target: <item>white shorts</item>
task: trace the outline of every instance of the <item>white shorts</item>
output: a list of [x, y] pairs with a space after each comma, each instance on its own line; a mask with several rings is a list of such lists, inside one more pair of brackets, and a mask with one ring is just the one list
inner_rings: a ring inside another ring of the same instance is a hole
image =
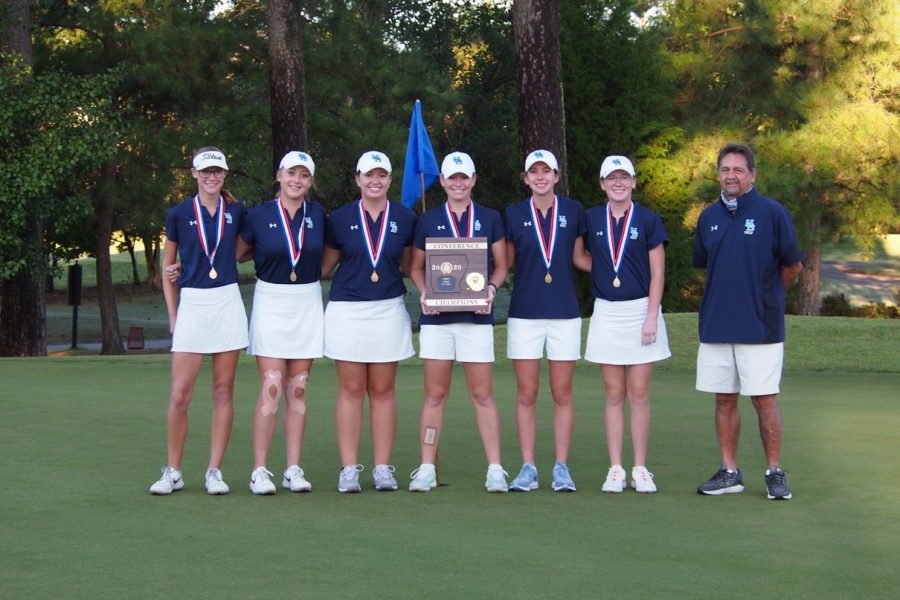
[[330, 301], [325, 308], [325, 356], [338, 360], [363, 363], [381, 363], [394, 362], [413, 356], [411, 321], [403, 300], [403, 296], [389, 299], [373, 301]]
[[420, 346], [419, 357], [425, 359], [450, 360], [456, 360], [463, 363], [485, 363], [494, 362], [494, 347], [493, 326], [488, 324], [460, 323], [453, 323], [440, 325], [421, 325], [419, 339]]
[[698, 351], [697, 366], [696, 389], [700, 391], [727, 394], [739, 393], [748, 396], [761, 396], [777, 394], [779, 390], [783, 361], [784, 343], [766, 344], [747, 344], [701, 343]]
[[248, 346], [248, 332], [246, 312], [237, 283], [225, 286], [207, 289], [193, 288], [181, 288], [172, 343], [172, 352], [183, 352], [203, 354], [212, 354], [242, 349]]
[[276, 284], [258, 280], [255, 287], [250, 323], [248, 354], [281, 359], [305, 359], [322, 357], [324, 349], [324, 312], [320, 282], [300, 284]]
[[507, 356], [511, 359], [542, 359], [545, 348], [548, 360], [569, 361], [578, 360], [581, 356], [581, 340], [582, 318], [564, 319], [531, 319], [509, 318], [507, 322]]
[[642, 298], [634, 300], [613, 302], [595, 298], [593, 313], [590, 320], [586, 345], [585, 358], [588, 362], [613, 365], [632, 365], [650, 363], [671, 357], [665, 322], [660, 308], [657, 319], [657, 333], [656, 341], [647, 345], [642, 345], [641, 334], [642, 327], [646, 318], [649, 298]]

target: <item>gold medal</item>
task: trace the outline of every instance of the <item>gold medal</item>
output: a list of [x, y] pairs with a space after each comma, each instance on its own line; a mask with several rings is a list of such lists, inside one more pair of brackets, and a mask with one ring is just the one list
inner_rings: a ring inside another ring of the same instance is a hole
[[615, 288], [619, 288], [621, 284], [621, 283], [618, 277], [616, 276], [613, 281], [612, 283]]
[[209, 277], [212, 279], [216, 279], [217, 277], [217, 273], [214, 267], [212, 267], [209, 273]]
[[297, 276], [295, 272], [293, 271], [292, 271], [289, 278], [291, 282], [296, 282], [297, 280]]
[[379, 279], [379, 277], [376, 271], [373, 270], [373, 272], [370, 278], [370, 279], [372, 282], [373, 283], [378, 283]]
[[550, 284], [552, 282], [552, 278], [549, 272], [548, 271], [544, 279], [544, 280], [546, 284]]

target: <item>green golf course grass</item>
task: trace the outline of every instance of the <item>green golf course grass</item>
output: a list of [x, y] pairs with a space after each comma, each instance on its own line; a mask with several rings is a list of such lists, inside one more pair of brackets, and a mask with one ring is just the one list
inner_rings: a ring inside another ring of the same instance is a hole
[[[569, 462], [578, 492], [557, 494], [548, 487], [553, 458], [551, 406], [545, 376], [539, 409], [538, 456], [542, 488], [529, 494], [488, 494], [483, 490], [485, 461], [462, 376], [456, 373], [440, 448], [440, 487], [424, 495], [404, 491], [409, 472], [419, 465], [417, 427], [423, 375], [417, 360], [402, 364], [398, 375], [399, 423], [394, 459], [401, 491], [381, 494], [371, 489], [371, 447], [366, 433], [361, 446], [363, 494], [345, 496], [335, 491], [339, 462], [332, 421], [336, 381], [331, 361], [316, 362], [312, 374], [302, 463], [314, 492], [256, 497], [246, 487], [252, 465], [251, 418], [258, 387], [253, 359], [243, 356], [238, 368], [233, 437], [222, 470], [233, 491], [223, 498], [205, 495], [202, 478], [207, 462], [210, 412], [208, 360], [196, 388], [184, 465], [185, 489], [165, 498], [146, 492], [165, 462], [165, 420], [170, 362], [167, 354], [92, 355], [0, 360], [2, 465], [0, 571], [0, 598], [484, 598], [724, 597], [737, 598], [894, 598], [900, 580], [896, 568], [900, 538], [900, 475], [895, 464], [900, 452], [900, 360], [896, 349], [900, 325], [896, 321], [790, 318], [781, 401], [785, 425], [783, 460], [795, 498], [787, 502], [766, 501], [763, 477], [765, 465], [751, 403], [742, 399], [744, 422], [739, 457], [747, 488], [742, 495], [699, 497], [694, 489], [719, 467], [711, 396], [693, 391], [697, 315], [667, 315], [674, 357], [657, 368], [652, 391], [653, 425], [648, 465], [659, 487], [658, 494], [603, 494], [599, 490], [608, 467], [602, 423], [602, 385], [597, 367], [579, 362], [575, 380], [577, 422]], [[504, 466], [513, 477], [521, 464], [514, 424], [514, 373], [505, 357], [495, 367], [495, 390], [502, 417]], [[283, 439], [277, 430], [268, 467], [280, 478], [283, 466]], [[497, 326], [498, 358], [504, 356], [505, 327]], [[626, 433], [626, 468], [630, 468], [630, 442]]]

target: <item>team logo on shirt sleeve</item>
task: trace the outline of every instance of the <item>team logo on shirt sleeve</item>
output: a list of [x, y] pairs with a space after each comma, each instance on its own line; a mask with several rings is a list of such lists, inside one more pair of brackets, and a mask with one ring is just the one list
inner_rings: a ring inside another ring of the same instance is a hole
[[746, 219], [744, 224], [745, 228], [744, 235], [753, 235], [755, 231], [755, 224], [754, 219]]

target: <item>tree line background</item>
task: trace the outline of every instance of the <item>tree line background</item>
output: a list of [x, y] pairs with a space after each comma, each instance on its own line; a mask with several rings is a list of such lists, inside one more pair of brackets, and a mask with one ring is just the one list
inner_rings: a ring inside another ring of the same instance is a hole
[[[0, 250], [0, 355], [46, 355], [44, 289], [47, 272], [84, 253], [95, 256], [104, 353], [123, 352], [108, 253], [114, 230], [123, 232], [125, 250], [139, 240], [144, 244], [146, 280], [159, 281], [160, 241], [166, 210], [195, 189], [188, 165], [193, 148], [214, 143], [226, 152], [231, 168], [226, 186], [250, 206], [271, 198], [276, 162], [287, 149], [307, 149], [318, 163], [314, 196], [330, 210], [356, 197], [353, 168], [360, 152], [377, 147], [394, 162], [394, 195], [398, 195], [411, 107], [418, 97], [437, 157], [455, 149], [471, 153], [478, 168], [477, 201], [501, 209], [525, 196], [520, 173], [524, 155], [540, 146], [560, 157], [562, 178], [558, 191], [590, 205], [603, 201], [597, 183], [599, 163], [608, 153], [632, 156], [638, 171], [637, 199], [661, 214], [670, 238], [664, 306], [671, 311], [697, 310], [703, 274], [690, 266], [694, 226], [700, 210], [718, 195], [714, 155], [725, 141], [745, 141], [758, 151], [758, 187], [791, 209], [807, 259], [792, 301], [792, 312], [818, 315], [820, 245], [854, 234], [864, 243], [900, 227], [897, 166], [900, 155], [900, 10], [895, 0], [565, 0], [466, 1], [462, 0], [177, 1], [153, 0], [34, 1], [0, 0]], [[437, 185], [425, 197], [429, 206], [443, 200]]]

